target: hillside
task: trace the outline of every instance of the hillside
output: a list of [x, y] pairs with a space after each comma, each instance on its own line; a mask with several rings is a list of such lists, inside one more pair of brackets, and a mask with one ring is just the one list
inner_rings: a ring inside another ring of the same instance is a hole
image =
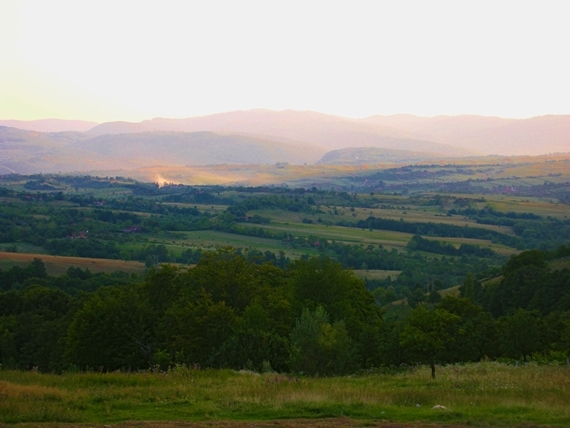
[[93, 136], [107, 134], [136, 133], [152, 131], [196, 132], [203, 131], [249, 135], [286, 143], [319, 144], [329, 150], [351, 147], [380, 147], [384, 148], [434, 152], [441, 155], [462, 156], [476, 154], [473, 150], [459, 149], [447, 144], [409, 137], [407, 131], [378, 125], [359, 120], [313, 112], [285, 110], [286, 111], [252, 110], [226, 113], [183, 119], [168, 119], [158, 118], [138, 123], [114, 122], [102, 124], [91, 129], [88, 134]]
[[[534, 156], [542, 154], [570, 152], [570, 116], [545, 116], [519, 120], [476, 116], [440, 116], [429, 118], [409, 115], [375, 116], [363, 119], [354, 119], [307, 111], [275, 111], [258, 109], [182, 119], [157, 118], [137, 123], [127, 122], [110, 122], [97, 125], [91, 122], [50, 119], [38, 121], [0, 121], [0, 173], [21, 173], [123, 170], [129, 170], [159, 166], [164, 170], [188, 166], [223, 165], [270, 165], [285, 163], [296, 165], [311, 164], [358, 165], [384, 163], [414, 163], [449, 158], [495, 155], [504, 156]], [[1, 126], [2, 122], [15, 127]], [[49, 130], [59, 132], [39, 132]]]
[[392, 116], [373, 116], [362, 120], [365, 122], [380, 126], [406, 130], [412, 138], [425, 139], [466, 149], [482, 151], [487, 154], [510, 155], [535, 155], [570, 151], [570, 115], [550, 115], [517, 120], [494, 117], [487, 117], [467, 115], [457, 116], [438, 116], [430, 118], [407, 115], [396, 115]]
[[165, 131], [190, 132], [207, 131], [219, 133], [232, 133], [264, 137], [276, 141], [320, 144], [330, 150], [345, 148], [370, 147], [428, 152], [449, 156], [484, 155], [535, 155], [570, 151], [570, 115], [553, 115], [522, 119], [511, 119], [470, 115], [425, 117], [409, 115], [374, 116], [363, 119], [354, 119], [307, 111], [295, 111], [291, 110], [277, 111], [259, 109], [247, 111], [239, 111], [182, 119], [157, 118], [138, 123], [112, 122], [101, 124], [87, 132], [92, 135]]
[[320, 165], [359, 165], [389, 163], [412, 163], [431, 159], [444, 158], [445, 156], [434, 153], [426, 152], [418, 152], [407, 150], [386, 149], [373, 147], [365, 147], [363, 148], [348, 148], [330, 151], [316, 163]]
[[221, 135], [211, 132], [146, 132], [133, 134], [103, 135], [73, 143], [72, 147], [90, 151], [113, 158], [129, 159], [141, 165], [154, 165], [159, 164], [184, 165], [241, 164], [273, 164], [279, 162], [297, 163], [314, 162], [325, 152], [321, 147], [295, 144], [285, 144], [253, 137], [237, 135]]
[[76, 132], [85, 132], [98, 125], [98, 123], [94, 122], [78, 120], [52, 119], [44, 119], [40, 120], [33, 120], [29, 121], [17, 120], [0, 120], [0, 126], [3, 126], [17, 128], [22, 130], [26, 130], [40, 132], [65, 132], [69, 131]]
[[283, 162], [300, 164], [316, 162], [327, 150], [315, 146], [278, 143], [258, 138], [235, 135], [220, 135], [209, 132], [190, 133], [160, 132], [149, 132], [137, 134], [106, 135], [91, 137], [83, 133], [66, 132], [52, 133], [42, 133], [5, 127], [0, 127], [0, 173], [22, 173], [20, 174], [121, 169], [131, 169], [159, 165], [174, 166], [225, 164], [272, 164]]

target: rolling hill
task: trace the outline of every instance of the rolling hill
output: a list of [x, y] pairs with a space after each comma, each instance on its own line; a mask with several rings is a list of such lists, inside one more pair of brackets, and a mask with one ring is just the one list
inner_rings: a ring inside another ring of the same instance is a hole
[[307, 111], [275, 111], [259, 109], [247, 111], [239, 111], [182, 119], [157, 118], [140, 122], [111, 122], [96, 124], [92, 122], [51, 119], [36, 121], [0, 121], [0, 173], [73, 172], [116, 169], [129, 170], [154, 166], [169, 167], [232, 164], [240, 165], [288, 163], [297, 165], [318, 163], [322, 164], [409, 163], [434, 159], [492, 155], [523, 156], [570, 152], [570, 116], [545, 116], [519, 120], [477, 116], [438, 116], [429, 118], [409, 115], [375, 116], [363, 119], [354, 119]]
[[350, 147], [379, 147], [383, 148], [433, 152], [439, 155], [454, 156], [463, 156], [481, 154], [475, 151], [457, 148], [450, 145], [427, 140], [409, 137], [406, 131], [353, 119], [307, 111], [292, 111], [251, 110], [217, 114], [208, 116], [183, 119], [168, 119], [158, 118], [138, 123], [118, 122], [104, 123], [93, 128], [86, 134], [93, 135], [136, 133], [156, 131], [195, 132], [204, 131], [237, 134], [291, 144], [316, 145], [332, 150]]
[[98, 125], [99, 124], [95, 122], [76, 120], [54, 119], [44, 119], [40, 120], [33, 120], [29, 121], [17, 120], [0, 120], [0, 126], [11, 127], [26, 130], [40, 132], [65, 132], [69, 131], [76, 132], [85, 132]]
[[103, 135], [92, 137], [84, 133], [61, 132], [57, 133], [41, 133], [0, 126], [0, 174], [13, 173], [21, 174], [119, 169], [132, 169], [157, 165], [170, 166], [227, 164], [272, 164], [283, 162], [299, 164], [315, 162], [326, 153], [326, 149], [316, 146], [279, 143], [251, 137], [236, 135], [221, 135], [210, 132], [183, 133], [179, 132], [149, 132], [134, 134]]
[[509, 156], [516, 155], [536, 155], [561, 152], [570, 152], [570, 115], [551, 115], [522, 119], [509, 119], [466, 115], [458, 116], [439, 116], [428, 118], [409, 115], [395, 115], [393, 116], [374, 116], [364, 119], [366, 123], [406, 130], [412, 138], [425, 139], [466, 149], [476, 150], [488, 154], [493, 154]]

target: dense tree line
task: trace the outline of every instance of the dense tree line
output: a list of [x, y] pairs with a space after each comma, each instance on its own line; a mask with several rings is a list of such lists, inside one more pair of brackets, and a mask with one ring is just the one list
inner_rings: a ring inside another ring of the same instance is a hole
[[[448, 296], [432, 300], [423, 293], [413, 305], [396, 304], [384, 315], [375, 298], [351, 272], [325, 256], [292, 261], [283, 269], [275, 263], [259, 263], [230, 247], [202, 255], [195, 267], [187, 270], [167, 265], [151, 269], [143, 278], [94, 274], [73, 267], [62, 277], [49, 277], [39, 260], [24, 268], [0, 272], [4, 292], [0, 292], [0, 361], [4, 367], [26, 369], [37, 367], [41, 370], [58, 372], [70, 368], [105, 370], [136, 370], [158, 365], [164, 369], [173, 364], [183, 364], [241, 369], [290, 371], [310, 375], [344, 374], [374, 367], [422, 363], [431, 365], [434, 377], [437, 364], [480, 360], [484, 358], [508, 358], [524, 360], [570, 355], [570, 269], [550, 270], [545, 260], [557, 256], [532, 250], [513, 257], [502, 268], [502, 280], [483, 285], [473, 275], [466, 275], [460, 297]], [[388, 315], [400, 307], [399, 316]], [[565, 255], [570, 246], [559, 251]]]

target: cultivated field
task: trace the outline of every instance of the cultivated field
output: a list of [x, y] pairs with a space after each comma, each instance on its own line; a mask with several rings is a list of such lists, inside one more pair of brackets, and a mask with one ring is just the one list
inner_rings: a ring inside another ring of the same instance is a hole
[[45, 254], [27, 253], [0, 252], [0, 268], [4, 269], [8, 269], [13, 266], [17, 265], [24, 267], [36, 258], [41, 259], [49, 275], [59, 275], [63, 274], [72, 266], [84, 269], [88, 268], [92, 272], [101, 272], [108, 273], [116, 271], [124, 271], [130, 273], [139, 273], [145, 270], [145, 265], [139, 262], [118, 260], [90, 258], [55, 256]]

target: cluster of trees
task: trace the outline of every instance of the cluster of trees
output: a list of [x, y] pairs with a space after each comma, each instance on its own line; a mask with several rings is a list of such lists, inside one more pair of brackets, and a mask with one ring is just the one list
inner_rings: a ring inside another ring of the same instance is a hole
[[481, 285], [473, 275], [467, 275], [461, 290], [462, 296], [416, 301], [411, 309], [402, 303], [398, 316], [385, 315], [363, 283], [350, 271], [325, 256], [290, 262], [284, 269], [273, 263], [258, 263], [232, 248], [202, 254], [195, 267], [187, 270], [168, 265], [149, 270], [145, 277], [99, 275], [97, 288], [88, 289], [96, 275], [73, 267], [63, 277], [48, 277], [40, 260], [26, 268], [0, 272], [0, 281], [13, 284], [0, 293], [0, 362], [4, 367], [58, 371], [70, 368], [109, 370], [136, 370], [158, 365], [164, 369], [173, 364], [199, 364], [203, 367], [223, 367], [239, 369], [290, 371], [310, 375], [344, 374], [373, 367], [421, 363], [431, 365], [434, 377], [436, 364], [479, 360], [486, 357], [524, 359], [555, 352], [570, 354], [570, 269], [551, 272], [545, 263], [545, 253], [531, 251], [512, 257], [503, 268], [503, 278], [494, 285]]
[[[285, 270], [268, 263], [258, 265], [231, 249], [224, 249], [213, 253], [204, 253], [195, 268], [186, 271], [167, 265], [149, 271], [144, 280], [102, 287], [89, 294], [70, 295], [45, 278], [28, 278], [26, 285], [0, 293], [0, 360], [4, 367], [27, 368], [37, 366], [42, 370], [62, 370], [72, 365], [82, 368], [127, 369], [143, 369], [159, 363], [163, 368], [173, 363], [198, 364], [204, 366], [260, 369], [264, 363], [280, 371], [293, 370], [310, 374], [344, 373], [379, 360], [377, 348], [368, 338], [379, 338], [382, 321], [381, 313], [372, 296], [354, 275], [329, 259], [316, 258], [294, 262]], [[327, 363], [312, 368], [306, 365], [307, 345]], [[307, 342], [302, 332], [316, 327], [317, 343]]]

